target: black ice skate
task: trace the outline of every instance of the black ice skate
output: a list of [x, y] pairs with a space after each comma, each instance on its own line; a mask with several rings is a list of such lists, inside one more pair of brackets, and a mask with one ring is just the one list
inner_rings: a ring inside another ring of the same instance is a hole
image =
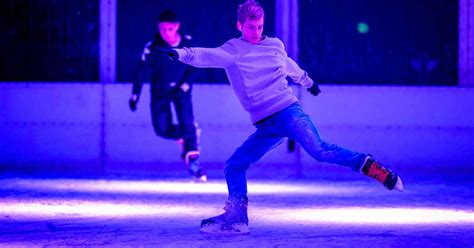
[[399, 176], [388, 168], [380, 164], [379, 162], [372, 159], [371, 155], [368, 155], [365, 160], [364, 164], [361, 169], [361, 171], [363, 174], [371, 177], [382, 183], [386, 188], [390, 190], [395, 189], [399, 191], [403, 191], [403, 186], [402, 181]]
[[248, 221], [247, 208], [248, 204], [248, 200], [228, 200], [224, 208], [225, 212], [221, 215], [202, 220], [201, 223], [201, 228], [200, 230], [202, 233], [232, 235], [238, 235], [249, 234]]
[[188, 169], [188, 172], [194, 177], [194, 181], [199, 183], [203, 183], [207, 182], [207, 177], [205, 173], [200, 165], [199, 160], [199, 155], [200, 155], [199, 151], [190, 151], [186, 153], [185, 158], [185, 163]]

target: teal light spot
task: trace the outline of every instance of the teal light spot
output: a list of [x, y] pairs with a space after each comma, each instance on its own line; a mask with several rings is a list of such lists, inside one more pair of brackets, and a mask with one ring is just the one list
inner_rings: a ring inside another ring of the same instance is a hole
[[357, 29], [360, 34], [365, 34], [369, 32], [369, 27], [367, 23], [363, 22], [359, 22], [357, 25]]

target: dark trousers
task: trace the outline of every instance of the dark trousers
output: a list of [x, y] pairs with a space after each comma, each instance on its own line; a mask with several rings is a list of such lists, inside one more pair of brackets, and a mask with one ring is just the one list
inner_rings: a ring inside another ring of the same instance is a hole
[[[155, 96], [152, 91], [151, 102], [151, 109], [152, 123], [156, 134], [161, 137], [174, 140], [183, 139], [184, 141], [184, 148], [183, 155], [190, 151], [197, 151], [198, 147], [196, 133], [191, 95], [191, 90], [187, 92], [184, 92], [180, 89], [179, 89], [165, 96]], [[174, 105], [176, 112], [178, 124], [173, 124], [172, 117], [172, 113], [170, 104]]]

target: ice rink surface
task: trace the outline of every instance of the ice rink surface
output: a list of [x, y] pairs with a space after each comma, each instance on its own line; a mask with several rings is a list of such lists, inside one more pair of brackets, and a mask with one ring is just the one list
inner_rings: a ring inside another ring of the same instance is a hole
[[199, 232], [200, 220], [222, 213], [228, 190], [223, 179], [212, 179], [206, 184], [196, 184], [185, 178], [149, 178], [145, 179], [129, 178], [86, 179], [74, 178], [28, 178], [6, 177], [0, 179], [0, 246], [7, 247], [21, 246], [28, 247], [69, 246], [152, 247], [461, 247], [474, 247], [474, 182], [469, 179], [431, 180], [412, 178], [404, 179], [405, 191], [401, 193], [388, 191], [375, 181], [358, 175], [353, 178], [336, 179], [331, 178], [266, 180], [249, 178], [249, 203], [250, 235], [240, 236], [222, 236], [204, 235]]

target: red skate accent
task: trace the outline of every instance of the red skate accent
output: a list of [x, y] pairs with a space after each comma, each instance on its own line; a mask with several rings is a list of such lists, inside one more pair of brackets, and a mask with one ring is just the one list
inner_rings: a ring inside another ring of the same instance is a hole
[[386, 168], [380, 164], [376, 161], [372, 161], [372, 162], [367, 172], [367, 175], [374, 178], [378, 181], [382, 183], [385, 183], [387, 179], [390, 174], [390, 171]]
[[188, 151], [190, 152], [186, 153], [185, 158], [185, 164], [189, 166], [190, 160], [194, 160], [198, 158], [199, 158], [200, 152], [198, 151]]

